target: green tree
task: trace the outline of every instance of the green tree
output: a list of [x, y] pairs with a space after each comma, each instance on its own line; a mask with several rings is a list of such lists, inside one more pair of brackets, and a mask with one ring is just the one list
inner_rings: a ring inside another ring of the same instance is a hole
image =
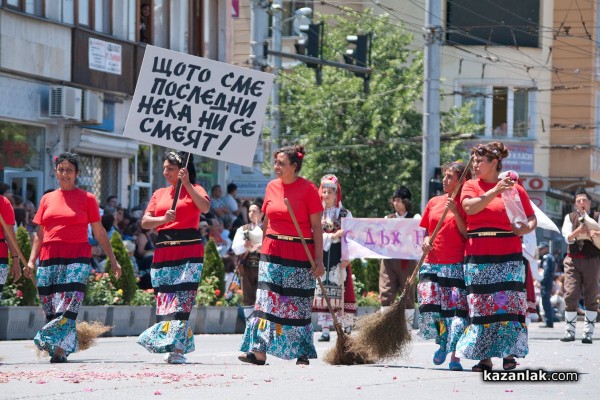
[[112, 273], [112, 271], [109, 259], [106, 264], [105, 271], [108, 271], [111, 277], [111, 280], [117, 289], [121, 289], [123, 292], [123, 300], [124, 304], [129, 304], [134, 297], [137, 289], [137, 284], [133, 264], [126, 249], [121, 236], [118, 232], [114, 232], [109, 240], [116, 259], [122, 269], [122, 275], [117, 281]]
[[[328, 67], [323, 67], [323, 85], [315, 85], [314, 71], [304, 66], [299, 66], [289, 73], [280, 75], [282, 89], [280, 107], [285, 134], [281, 134], [281, 145], [299, 142], [306, 146], [308, 155], [303, 166], [302, 174], [315, 182], [326, 173], [335, 173], [340, 180], [344, 191], [344, 202], [353, 213], [362, 217], [380, 217], [391, 211], [390, 196], [399, 185], [404, 184], [413, 192], [413, 204], [420, 204], [422, 152], [422, 115], [419, 109], [423, 89], [423, 52], [409, 49], [412, 37], [386, 15], [376, 16], [369, 8], [361, 14], [353, 11], [346, 14], [321, 17], [327, 24], [323, 48], [325, 59], [339, 60], [347, 47], [346, 35], [373, 32], [371, 55], [373, 72], [370, 79], [371, 94], [363, 94], [363, 80], [344, 70]], [[442, 127], [450, 140], [473, 127], [461, 118], [465, 112], [451, 112], [444, 116]], [[444, 163], [456, 157], [456, 145], [453, 141], [449, 149], [442, 151]]]
[[[355, 259], [351, 261], [352, 274], [353, 273], [356, 282], [362, 284], [363, 289], [364, 288], [365, 280], [365, 267], [364, 267], [361, 259]], [[362, 291], [358, 294], [362, 295]]]
[[379, 292], [379, 274], [381, 259], [367, 259], [367, 263], [365, 277], [365, 290], [368, 291]]
[[[214, 288], [219, 290], [218, 298], [222, 298], [225, 294], [225, 274], [224, 265], [220, 255], [217, 249], [216, 243], [211, 238], [208, 242], [205, 248], [202, 277], [202, 282], [213, 276], [217, 278]], [[210, 281], [214, 283], [214, 280]]]

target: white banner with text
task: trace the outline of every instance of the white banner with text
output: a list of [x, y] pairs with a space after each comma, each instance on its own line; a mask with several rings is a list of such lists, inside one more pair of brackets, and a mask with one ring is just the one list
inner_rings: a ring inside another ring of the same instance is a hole
[[422, 255], [421, 245], [425, 236], [425, 229], [419, 227], [420, 220], [416, 219], [394, 218], [387, 219], [381, 218], [342, 218], [342, 227], [344, 234], [342, 241], [342, 258], [348, 260], [359, 258], [392, 259], [408, 259], [419, 260]]

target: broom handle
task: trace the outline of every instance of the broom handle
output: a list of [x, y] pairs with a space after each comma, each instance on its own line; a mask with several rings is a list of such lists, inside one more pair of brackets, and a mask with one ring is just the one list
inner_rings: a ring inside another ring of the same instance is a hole
[[9, 228], [1, 214], [0, 216], [0, 222], [6, 234], [5, 235], [6, 240], [10, 241], [12, 246], [13, 244], [14, 248], [16, 248], [18, 254], [17, 254], [24, 266], [27, 266], [27, 261], [21, 251], [18, 245], [18, 243], [13, 242], [13, 237], [7, 232], [9, 232]]
[[[421, 257], [411, 276], [407, 280], [404, 290], [400, 297], [400, 301], [405, 296], [406, 290], [414, 281], [416, 276], [426, 257], [427, 253], [424, 252]], [[451, 199], [455, 200], [454, 199], [458, 193], [464, 182], [464, 179], [471, 165], [473, 160], [473, 156], [471, 156], [463, 172], [460, 177], [457, 185], [454, 189], [451, 195]], [[430, 238], [430, 246], [434, 241], [437, 235], [449, 210], [447, 204], [442, 215], [435, 228]]]
[[[182, 183], [181, 179], [178, 179], [178, 180], [175, 191], [173, 202], [171, 208], [171, 210], [175, 210], [182, 184]], [[188, 152], [186, 156], [186, 161], [184, 167], [185, 168], [187, 168], [189, 160], [190, 153]]]
[[[315, 266], [314, 261], [309, 249], [304, 238], [296, 218], [294, 212], [288, 199], [284, 198], [285, 203], [294, 225], [300, 238], [312, 268], [316, 267]], [[321, 280], [318, 275], [316, 278], [326, 302], [327, 306], [332, 317], [337, 331], [341, 331], [341, 328], [331, 305], [330, 300], [328, 296]]]

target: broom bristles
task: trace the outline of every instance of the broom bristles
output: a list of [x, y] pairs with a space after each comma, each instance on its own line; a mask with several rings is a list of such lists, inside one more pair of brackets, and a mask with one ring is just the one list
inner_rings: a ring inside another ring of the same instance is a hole
[[367, 354], [369, 359], [376, 360], [383, 360], [401, 356], [408, 352], [410, 343], [412, 339], [406, 323], [405, 308], [403, 301], [398, 301], [390, 306], [385, 312], [378, 312], [363, 316], [357, 319], [356, 328], [358, 332], [353, 341], [349, 345], [349, 351], [361, 354]]
[[[96, 339], [103, 334], [111, 330], [112, 326], [105, 325], [98, 321], [89, 322], [81, 321], [77, 321], [76, 326], [78, 341], [78, 351], [83, 351], [90, 348], [96, 344]], [[44, 358], [49, 357], [49, 353], [45, 350], [36, 349], [36, 354], [38, 358]]]
[[323, 357], [323, 361], [331, 365], [354, 365], [371, 364], [375, 362], [375, 360], [371, 359], [367, 353], [363, 353], [353, 350], [352, 338], [344, 333], [340, 335], [338, 331], [338, 335], [336, 341], [336, 346], [328, 350]]
[[83, 321], [79, 321], [76, 325], [78, 340], [79, 351], [83, 351], [95, 345], [96, 339], [103, 334], [111, 330], [112, 326], [105, 325], [98, 321], [94, 321], [90, 323]]

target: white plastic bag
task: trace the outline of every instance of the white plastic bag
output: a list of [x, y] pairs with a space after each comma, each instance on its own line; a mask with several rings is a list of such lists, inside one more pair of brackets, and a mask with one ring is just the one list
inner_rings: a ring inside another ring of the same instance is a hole
[[[512, 189], [502, 192], [502, 197], [509, 220], [513, 225], [522, 224], [527, 224], [527, 219], [517, 188], [513, 187]], [[518, 174], [514, 171], [510, 170], [500, 174], [498, 179], [504, 179], [509, 177], [516, 182], [518, 179]]]

